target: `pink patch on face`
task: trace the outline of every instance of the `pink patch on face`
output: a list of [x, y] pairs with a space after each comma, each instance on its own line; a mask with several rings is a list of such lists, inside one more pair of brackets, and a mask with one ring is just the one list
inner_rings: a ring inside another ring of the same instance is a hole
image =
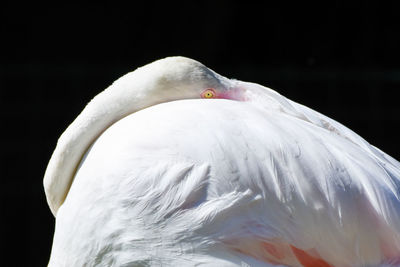
[[210, 98], [227, 99], [233, 100], [244, 101], [245, 99], [245, 97], [243, 95], [243, 91], [238, 88], [232, 88], [228, 90], [220, 92], [215, 90], [214, 88], [207, 88], [201, 93], [201, 97], [203, 98], [210, 99]]
[[218, 98], [227, 99], [233, 99], [232, 94], [231, 96], [231, 92], [227, 91], [226, 92], [222, 92], [218, 94]]
[[246, 101], [246, 98], [244, 92], [246, 91], [239, 87], [233, 87], [226, 91], [221, 94], [221, 98], [229, 99], [233, 100], [242, 101]]

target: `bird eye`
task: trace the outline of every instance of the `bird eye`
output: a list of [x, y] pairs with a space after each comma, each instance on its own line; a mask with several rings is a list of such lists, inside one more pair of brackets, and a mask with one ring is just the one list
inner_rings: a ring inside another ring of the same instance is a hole
[[210, 89], [206, 89], [201, 95], [202, 98], [214, 98], [216, 95], [215, 91], [213, 89], [209, 88]]

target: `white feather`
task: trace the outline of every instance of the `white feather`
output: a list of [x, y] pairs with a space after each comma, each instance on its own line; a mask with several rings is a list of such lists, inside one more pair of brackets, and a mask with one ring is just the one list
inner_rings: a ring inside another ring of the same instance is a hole
[[[213, 100], [181, 100], [153, 106], [136, 112], [118, 121], [101, 134], [86, 153], [77, 170], [65, 199], [57, 212], [55, 236], [49, 266], [276, 266], [280, 264], [287, 266], [303, 266], [293, 247], [312, 253], [333, 266], [395, 266], [400, 257], [400, 163], [371, 145], [351, 130], [331, 119], [285, 98], [272, 90], [255, 84], [231, 81], [233, 87], [244, 88], [249, 101]], [[62, 168], [51, 172], [63, 172]]]
[[[160, 105], [138, 112], [114, 124], [94, 143], [78, 170], [72, 187], [58, 214], [52, 259], [70, 262], [67, 266], [96, 265], [96, 259], [105, 266], [126, 266], [143, 261], [171, 262], [188, 257], [195, 261], [209, 257], [214, 261], [225, 259], [233, 265], [248, 260], [237, 253], [227, 251], [227, 245], [234, 240], [258, 239], [263, 240], [278, 239], [304, 249], [315, 248], [325, 260], [337, 266], [362, 266], [355, 264], [379, 263], [383, 258], [379, 240], [384, 234], [394, 251], [400, 252], [399, 219], [398, 179], [390, 176], [374, 154], [343, 137], [297, 118], [278, 112], [261, 110], [248, 103], [223, 100], [187, 100]], [[70, 255], [80, 255], [76, 260]]]

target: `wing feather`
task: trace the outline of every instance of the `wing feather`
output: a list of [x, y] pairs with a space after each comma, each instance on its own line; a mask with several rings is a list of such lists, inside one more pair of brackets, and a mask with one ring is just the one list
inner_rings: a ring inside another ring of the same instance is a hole
[[[272, 263], [300, 266], [301, 262], [318, 262], [322, 266], [347, 266], [377, 264], [394, 259], [400, 255], [400, 236], [399, 163], [370, 145], [360, 137], [343, 126], [308, 109], [288, 101], [292, 107], [290, 114], [279, 108], [268, 109], [256, 107], [250, 103], [224, 100], [186, 100], [154, 106], [131, 115], [111, 126], [94, 144], [87, 154], [77, 173], [70, 191], [57, 216], [57, 226], [65, 232], [56, 231], [54, 246], [65, 246], [66, 228], [71, 233], [83, 228], [94, 217], [98, 219], [99, 240], [111, 238], [115, 246], [108, 249], [108, 256], [124, 253], [118, 260], [134, 256], [138, 259], [178, 257], [176, 255], [189, 255], [194, 258], [214, 255], [216, 259], [229, 258], [231, 263], [258, 261], [255, 265], [268, 266]], [[72, 249], [84, 246], [93, 233], [88, 230], [87, 237], [72, 245]], [[85, 229], [93, 229], [93, 225], [88, 225]], [[119, 249], [124, 244], [124, 250]]]

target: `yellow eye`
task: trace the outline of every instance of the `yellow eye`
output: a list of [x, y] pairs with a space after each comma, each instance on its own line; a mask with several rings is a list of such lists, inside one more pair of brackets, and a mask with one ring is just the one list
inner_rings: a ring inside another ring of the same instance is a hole
[[209, 98], [213, 97], [213, 93], [210, 91], [209, 91], [205, 93], [204, 96], [205, 98]]
[[207, 89], [201, 94], [202, 98], [214, 98], [216, 95], [214, 90], [212, 89]]

